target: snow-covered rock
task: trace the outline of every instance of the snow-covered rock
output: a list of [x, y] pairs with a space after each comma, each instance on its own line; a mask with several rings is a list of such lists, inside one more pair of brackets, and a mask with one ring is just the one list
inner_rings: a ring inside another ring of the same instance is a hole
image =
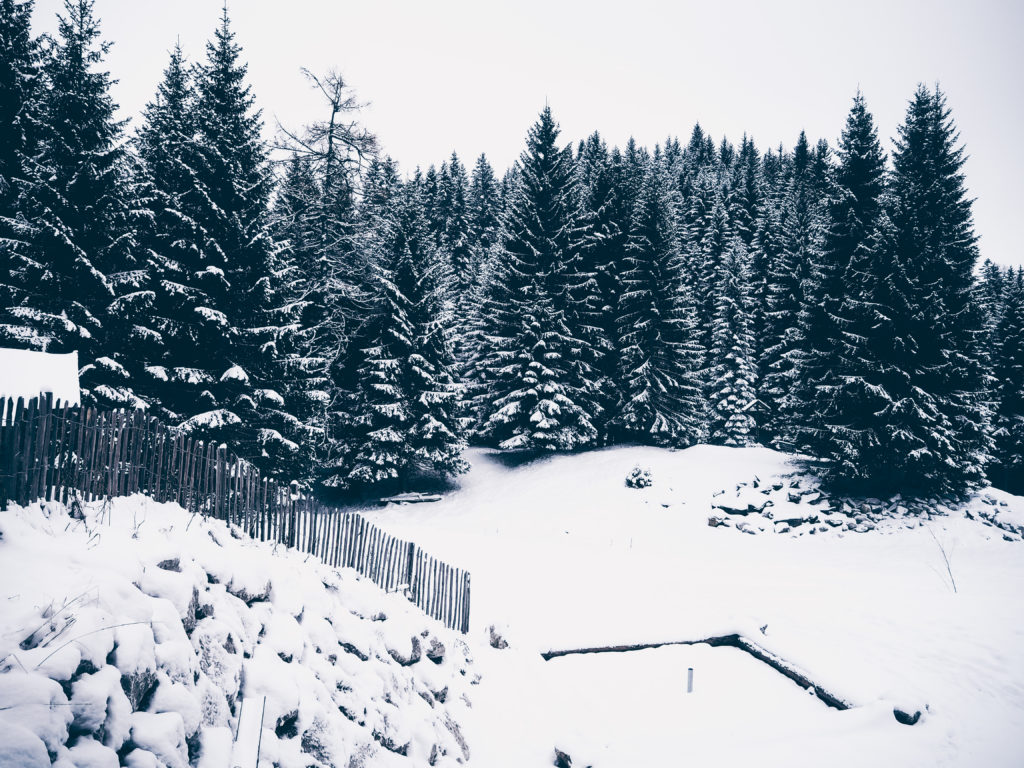
[[101, 523], [99, 505], [85, 504], [84, 519], [73, 520], [59, 503], [37, 504], [0, 513], [0, 766], [58, 765], [91, 768], [125, 765], [138, 768], [255, 765], [255, 747], [260, 743], [261, 763], [282, 767], [454, 765], [468, 760], [469, 752], [459, 723], [470, 706], [472, 656], [463, 638], [422, 613], [399, 594], [388, 594], [351, 570], [334, 570], [297, 551], [233, 536], [222, 522], [193, 518], [178, 507], [138, 497], [116, 500]]

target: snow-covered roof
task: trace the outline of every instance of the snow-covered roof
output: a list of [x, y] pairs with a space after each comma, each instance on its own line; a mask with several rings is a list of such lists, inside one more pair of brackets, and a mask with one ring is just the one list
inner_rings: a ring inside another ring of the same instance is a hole
[[42, 394], [52, 393], [54, 400], [65, 404], [76, 405], [80, 404], [78, 353], [56, 354], [27, 350], [0, 348], [0, 398], [34, 398]]

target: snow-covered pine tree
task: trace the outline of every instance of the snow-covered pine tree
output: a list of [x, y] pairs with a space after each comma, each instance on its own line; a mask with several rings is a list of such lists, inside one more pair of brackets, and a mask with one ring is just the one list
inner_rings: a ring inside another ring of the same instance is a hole
[[22, 176], [22, 165], [25, 155], [33, 155], [35, 127], [32, 123], [37, 120], [41, 88], [38, 41], [31, 36], [31, 17], [34, 5], [33, 1], [0, 0], [0, 49], [5, 53], [0, 59], [0, 220], [5, 228], [14, 225], [13, 219], [17, 210], [17, 190], [14, 179]]
[[464, 445], [458, 425], [460, 389], [453, 375], [454, 365], [449, 339], [451, 312], [446, 296], [450, 270], [444, 258], [438, 253], [425, 215], [420, 185], [408, 184], [390, 201], [385, 225], [377, 234], [377, 255], [372, 314], [352, 343], [348, 368], [354, 372], [354, 387], [349, 399], [349, 453], [326, 480], [326, 485], [352, 489], [404, 487], [422, 471], [451, 475], [464, 471], [467, 466], [461, 456]]
[[18, 217], [20, 206], [17, 180], [23, 178], [25, 158], [35, 155], [42, 90], [39, 43], [31, 35], [32, 1], [0, 0], [0, 49], [4, 52], [0, 60], [0, 346], [25, 346], [28, 340], [24, 337], [28, 331], [14, 309], [30, 299], [21, 272], [31, 264], [15, 254], [15, 250], [27, 235], [25, 222]]
[[943, 92], [920, 86], [909, 104], [905, 122], [900, 128], [893, 159], [890, 215], [896, 234], [894, 246], [913, 286], [913, 305], [919, 310], [905, 329], [896, 329], [897, 336], [913, 338], [917, 349], [902, 363], [909, 376], [906, 386], [891, 390], [893, 409], [903, 410], [924, 399], [933, 399], [937, 416], [917, 432], [895, 435], [891, 427], [886, 432], [895, 439], [882, 447], [890, 460], [888, 478], [910, 487], [961, 489], [983, 479], [991, 442], [987, 434], [989, 416], [985, 401], [983, 320], [974, 287], [973, 272], [978, 256], [971, 209], [963, 175], [964, 153]]
[[769, 285], [782, 257], [784, 246], [781, 205], [778, 194], [766, 194], [760, 204], [756, 220], [754, 236], [750, 249], [750, 284], [751, 320], [755, 343], [755, 357], [760, 363], [764, 358], [771, 329], [768, 317], [769, 293]]
[[618, 301], [619, 365], [618, 379], [622, 400], [608, 428], [617, 439], [675, 446], [691, 445], [703, 439], [706, 414], [700, 376], [704, 355], [697, 339], [696, 308], [688, 276], [683, 274], [684, 261], [678, 237], [678, 198], [669, 181], [667, 170], [652, 162], [637, 202], [623, 260], [622, 286]]
[[419, 181], [425, 215], [436, 245], [439, 249], [443, 247], [444, 230], [447, 219], [447, 203], [442, 190], [442, 180], [447, 174], [447, 161], [444, 161], [440, 170], [432, 163]]
[[481, 154], [474, 169], [470, 191], [471, 241], [476, 269], [476, 277], [462, 349], [462, 357], [459, 361], [460, 378], [465, 388], [465, 426], [468, 433], [476, 433], [482, 423], [488, 390], [487, 358], [490, 350], [489, 335], [494, 329], [494, 319], [486, 310], [501, 257], [499, 245], [502, 237], [505, 199], [509, 188], [514, 185], [514, 168], [508, 171], [501, 182], [496, 181], [491, 167], [485, 156]]
[[858, 366], [848, 358], [850, 353], [856, 354], [857, 335], [847, 335], [856, 325], [855, 303], [861, 300], [859, 275], [851, 267], [856, 251], [866, 245], [879, 212], [879, 199], [884, 187], [885, 158], [871, 114], [867, 110], [863, 95], [857, 92], [839, 143], [839, 164], [835, 172], [835, 188], [829, 199], [828, 227], [819, 259], [813, 266], [812, 289], [806, 297], [798, 320], [804, 346], [796, 398], [797, 406], [791, 411], [799, 449], [814, 456], [829, 456], [833, 448], [833, 430], [845, 431], [847, 418], [837, 410], [836, 391], [848, 384], [848, 374]]
[[960, 491], [982, 478], [990, 449], [983, 363], [982, 323], [972, 273], [977, 249], [962, 174], [963, 154], [943, 94], [920, 87], [911, 101], [897, 141], [891, 185], [883, 196], [877, 224], [866, 247], [856, 250], [849, 274], [858, 282], [843, 308], [845, 336], [843, 385], [834, 394], [836, 416], [830, 429], [825, 474], [833, 483], [863, 493]]
[[270, 197], [272, 182], [266, 148], [261, 138], [262, 121], [246, 78], [246, 69], [225, 9], [213, 40], [207, 43], [207, 58], [196, 70], [196, 172], [193, 216], [204, 238], [202, 277], [210, 304], [194, 307], [194, 321], [204, 325], [210, 345], [201, 351], [202, 365], [195, 366], [210, 376], [197, 407], [182, 412], [188, 417], [181, 425], [188, 433], [208, 439], [226, 440], [241, 456], [275, 472], [287, 473], [287, 461], [298, 449], [288, 435], [295, 419], [286, 411], [283, 396], [269, 385], [279, 377], [277, 342], [283, 332], [274, 306], [273, 245], [270, 233]]
[[345, 322], [325, 305], [325, 296], [333, 300], [337, 295], [329, 289], [334, 270], [322, 248], [321, 231], [316, 211], [323, 196], [310, 156], [292, 153], [278, 186], [273, 207], [273, 231], [276, 244], [275, 271], [286, 326], [278, 341], [281, 376], [274, 386], [289, 405], [289, 411], [295, 419], [293, 429], [298, 449], [290, 465], [291, 479], [309, 481], [314, 477], [316, 465], [334, 453], [330, 438], [332, 396], [331, 365], [341, 356]]
[[521, 157], [518, 183], [508, 202], [505, 230], [484, 312], [488, 315], [486, 368], [489, 385], [483, 409], [482, 438], [507, 450], [538, 451], [570, 450], [593, 444], [597, 437], [593, 412], [593, 382], [582, 378], [580, 366], [591, 359], [584, 340], [573, 336], [572, 321], [576, 311], [570, 289], [583, 239], [580, 232], [576, 174], [570, 148], [557, 148], [558, 129], [548, 107], [528, 133], [527, 148]]
[[133, 267], [134, 234], [127, 204], [127, 163], [121, 140], [123, 124], [115, 119], [116, 106], [110, 95], [111, 77], [101, 69], [109, 44], [102, 42], [91, 0], [65, 0], [65, 14], [58, 16], [58, 37], [47, 42], [42, 65], [46, 86], [40, 99], [38, 122], [32, 126], [38, 142], [32, 157], [25, 157], [22, 166], [23, 179], [18, 179], [18, 208], [24, 219], [12, 244], [11, 294], [2, 331], [5, 343], [56, 352], [78, 350], [84, 401], [109, 406], [141, 406], [121, 351], [121, 342], [107, 327], [115, 291], [110, 275]]
[[760, 361], [761, 386], [758, 394], [769, 410], [765, 431], [775, 446], [792, 449], [795, 445], [793, 417], [800, 407], [796, 391], [805, 342], [799, 320], [799, 315], [812, 291], [813, 265], [819, 263], [825, 229], [824, 200], [814, 192], [809, 171], [812, 158], [805, 135], [802, 131], [792, 157], [792, 169], [782, 206], [782, 249], [770, 272], [766, 291], [764, 351]]
[[366, 310], [365, 286], [369, 283], [369, 267], [354, 196], [362, 161], [376, 154], [376, 138], [360, 124], [356, 115], [362, 106], [342, 76], [332, 71], [320, 76], [305, 69], [306, 78], [322, 100], [322, 118], [307, 125], [300, 133], [281, 128], [280, 147], [291, 155], [275, 199], [273, 221], [275, 240], [275, 276], [279, 284], [281, 314], [287, 323], [279, 339], [280, 381], [274, 386], [283, 396], [296, 422], [299, 464], [292, 467], [293, 478], [310, 479], [318, 466], [326, 464], [339, 449], [334, 444], [334, 402], [337, 398], [334, 375], [343, 358], [350, 333]]
[[[461, 377], [466, 387], [466, 401], [468, 405], [476, 400], [483, 383], [477, 365], [480, 361], [483, 342], [481, 309], [489, 285], [495, 246], [499, 240], [503, 210], [500, 189], [492, 168], [485, 155], [481, 154], [475, 164], [471, 178], [467, 202], [469, 225], [468, 237], [473, 273], [473, 282], [463, 310], [465, 316], [463, 338], [459, 339], [461, 350], [457, 356]], [[475, 413], [469, 422], [476, 423]]]
[[1012, 272], [1004, 269], [987, 258], [980, 268], [978, 289], [981, 305], [985, 320], [986, 340], [986, 351], [992, 355], [998, 343], [997, 329], [1004, 307], [1004, 292], [1008, 279], [1012, 277]]
[[756, 230], [757, 217], [763, 193], [763, 185], [760, 159], [754, 141], [744, 134], [738, 152], [728, 169], [727, 182], [728, 186], [725, 198], [729, 219], [732, 224], [733, 232], [741, 237], [748, 248], [751, 246]]
[[470, 224], [470, 243], [476, 254], [473, 261], [478, 265], [483, 261], [490, 249], [498, 239], [502, 206], [499, 185], [495, 177], [493, 169], [484, 153], [477, 158], [471, 177], [468, 198], [468, 209]]
[[226, 263], [222, 254], [211, 243], [201, 217], [208, 196], [200, 180], [204, 166], [196, 145], [197, 125], [194, 84], [191, 69], [179, 46], [174, 49], [153, 100], [147, 105], [134, 143], [138, 159], [134, 181], [140, 205], [148, 211], [148, 225], [140, 230], [140, 244], [147, 256], [153, 278], [151, 316], [164, 345], [162, 359], [151, 361], [145, 369], [156, 395], [156, 412], [170, 423], [178, 424], [198, 413], [218, 407], [215, 385], [223, 370], [226, 318], [218, 308], [225, 286]]
[[469, 206], [469, 181], [464, 167], [455, 152], [453, 152], [439, 181], [439, 210], [443, 212], [444, 220], [440, 240], [442, 250], [449, 260], [452, 278], [450, 287], [452, 292], [451, 298], [455, 311], [454, 341], [457, 357], [461, 362], [467, 358], [466, 339], [473, 309], [474, 292], [478, 276], [478, 265], [475, 259], [476, 255], [471, 242], [471, 214]]
[[599, 134], [595, 133], [585, 140], [578, 162], [583, 196], [583, 208], [589, 222], [590, 237], [583, 252], [584, 266], [582, 271], [594, 276], [580, 287], [579, 299], [585, 308], [583, 332], [596, 353], [595, 377], [600, 383], [596, 393], [599, 407], [604, 416], [597, 424], [602, 442], [608, 439], [607, 425], [620, 400], [618, 373], [618, 303], [622, 288], [623, 254], [628, 236], [631, 216], [624, 203], [625, 169], [621, 153], [616, 150], [610, 153]]
[[997, 345], [993, 352], [992, 370], [995, 381], [995, 405], [993, 417], [993, 436], [994, 440], [993, 463], [989, 471], [993, 484], [1012, 493], [1024, 493], [1024, 269], [1019, 268], [1014, 272], [1008, 270], [1005, 277], [1001, 312], [996, 335]]
[[753, 347], [754, 341], [751, 325], [749, 299], [748, 254], [741, 238], [733, 237], [717, 268], [718, 279], [715, 294], [715, 307], [708, 360], [709, 365], [705, 374], [708, 390], [708, 403], [710, 414], [710, 438], [713, 443], [734, 446], [748, 445], [757, 441], [756, 396], [757, 373]]
[[727, 250], [731, 247], [732, 235], [728, 214], [717, 172], [711, 168], [706, 168], [698, 175], [690, 200], [687, 221], [687, 271], [693, 275], [694, 287], [698, 302], [698, 316], [701, 333], [700, 343], [704, 349], [710, 348], [712, 323], [717, 307], [716, 291], [719, 283], [719, 271]]
[[679, 188], [684, 200], [688, 203], [698, 176], [703, 169], [714, 164], [714, 157], [713, 146], [711, 152], [708, 151], [707, 140], [708, 139], [698, 121], [694, 127], [687, 145], [682, 152], [679, 175]]
[[193, 277], [199, 269], [203, 238], [188, 211], [188, 195], [194, 194], [194, 154], [191, 148], [195, 132], [192, 85], [188, 66], [180, 46], [173, 49], [154, 98], [144, 109], [142, 123], [134, 138], [135, 158], [132, 168], [132, 184], [136, 206], [144, 212], [138, 231], [138, 251], [145, 262], [148, 282], [136, 306], [137, 314], [146, 314], [157, 336], [150, 354], [143, 356], [142, 386], [151, 396], [153, 412], [166, 422], [176, 424], [182, 420], [178, 409], [183, 390], [192, 389], [182, 381], [194, 381], [199, 373], [188, 360], [186, 370], [177, 354], [179, 349], [190, 355], [206, 341], [197, 336], [194, 308], [207, 303], [201, 285]]
[[395, 161], [386, 154], [383, 158], [377, 157], [372, 158], [368, 165], [362, 181], [362, 196], [359, 212], [360, 230], [365, 233], [377, 231], [383, 227], [392, 198], [396, 195], [401, 186]]

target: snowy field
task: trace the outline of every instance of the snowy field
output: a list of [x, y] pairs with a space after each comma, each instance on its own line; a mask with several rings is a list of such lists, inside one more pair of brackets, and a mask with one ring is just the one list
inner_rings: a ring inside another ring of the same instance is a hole
[[[366, 513], [374, 522], [473, 572], [472, 637], [474, 647], [482, 645], [489, 625], [496, 624], [511, 646], [503, 651], [484, 646], [476, 661], [484, 677], [467, 724], [474, 763], [491, 768], [551, 765], [555, 747], [573, 757], [573, 764], [613, 768], [655, 764], [746, 765], [1020, 766], [1024, 759], [1024, 542], [1004, 540], [1002, 530], [966, 518], [992, 509], [979, 498], [935, 520], [886, 522], [866, 533], [830, 529], [800, 536], [708, 527], [715, 494], [757, 477], [763, 482], [793, 474], [785, 456], [767, 449], [699, 447], [677, 452], [650, 448], [620, 448], [549, 459], [510, 469], [486, 451], [471, 451], [472, 470], [458, 490], [437, 503], [396, 506]], [[855, 706], [846, 712], [833, 710], [766, 666], [735, 649], [685, 645], [631, 653], [564, 657], [544, 663], [539, 651], [696, 639], [735, 632], [742, 634], [803, 670], [809, 678]], [[1024, 499], [990, 491], [1003, 517], [1020, 522], [1024, 516]], [[650, 468], [654, 486], [640, 490], [625, 487], [623, 479], [635, 465]], [[916, 726], [899, 725], [892, 708], [924, 713]], [[685, 693], [685, 668], [694, 667], [695, 691]], [[941, 550], [950, 557], [954, 591]]]

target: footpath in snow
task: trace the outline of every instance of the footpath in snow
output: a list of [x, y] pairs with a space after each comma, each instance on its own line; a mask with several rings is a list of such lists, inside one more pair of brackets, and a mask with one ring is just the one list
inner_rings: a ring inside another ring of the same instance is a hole
[[[1012, 527], [1024, 523], [1024, 500], [992, 490], [931, 519], [911, 516], [867, 528], [856, 522], [789, 527], [751, 516], [749, 534], [735, 525], [708, 525], [725, 500], [747, 499], [754, 484], [788, 488], [796, 470], [785, 455], [762, 448], [735, 449], [701, 446], [683, 451], [622, 447], [510, 467], [489, 451], [471, 451], [472, 469], [459, 490], [434, 503], [398, 505], [364, 513], [376, 523], [473, 572], [472, 642], [486, 640], [490, 625], [497, 626], [510, 648], [481, 650], [477, 660], [483, 679], [466, 725], [476, 764], [491, 768], [552, 764], [555, 746], [572, 757], [572, 764], [616, 768], [635, 765], [1019, 766], [1024, 763], [1024, 653], [1024, 546], [1016, 535], [982, 522], [998, 513]], [[687, 646], [541, 660], [540, 651], [696, 639], [732, 633], [742, 634], [801, 669], [809, 678], [855, 705], [846, 712], [830, 708], [765, 665], [734, 649]], [[791, 502], [775, 493], [775, 516], [810, 518], [822, 512], [814, 495]], [[644, 489], [626, 488], [624, 478], [637, 465], [650, 469], [653, 485]], [[900, 725], [892, 715], [894, 708], [923, 713], [917, 726]], [[686, 694], [686, 669], [695, 669], [695, 691]]]

